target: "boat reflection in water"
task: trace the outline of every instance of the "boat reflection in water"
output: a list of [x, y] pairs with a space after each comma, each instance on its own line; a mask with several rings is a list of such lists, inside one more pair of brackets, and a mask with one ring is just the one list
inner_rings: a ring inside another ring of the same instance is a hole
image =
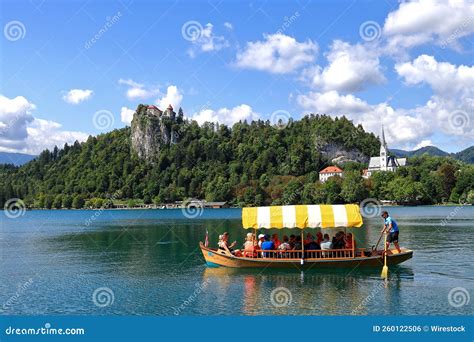
[[[205, 268], [203, 272], [203, 282], [208, 283], [208, 288], [216, 298], [214, 305], [218, 308], [223, 308], [227, 306], [231, 295], [233, 304], [241, 303], [241, 308], [233, 308], [245, 315], [365, 315], [370, 314], [375, 305], [380, 312], [380, 307], [384, 307], [387, 314], [397, 304], [390, 299], [397, 295], [402, 281], [411, 281], [414, 277], [413, 271], [406, 267], [398, 266], [393, 268], [388, 280], [381, 280], [378, 270], [357, 270], [357, 272], [336, 270], [324, 270], [295, 271], [271, 269], [263, 270], [223, 268]], [[241, 301], [236, 300], [235, 296], [242, 297]]]

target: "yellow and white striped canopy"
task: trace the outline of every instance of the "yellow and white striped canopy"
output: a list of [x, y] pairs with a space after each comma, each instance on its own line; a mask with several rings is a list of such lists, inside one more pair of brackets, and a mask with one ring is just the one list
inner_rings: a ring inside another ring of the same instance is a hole
[[360, 212], [359, 206], [355, 204], [347, 204], [345, 205], [301, 205], [281, 206], [259, 207], [253, 207], [243, 208], [242, 215], [242, 223], [244, 229], [277, 228], [277, 229], [286, 228], [324, 228], [347, 227], [362, 227], [363, 221]]

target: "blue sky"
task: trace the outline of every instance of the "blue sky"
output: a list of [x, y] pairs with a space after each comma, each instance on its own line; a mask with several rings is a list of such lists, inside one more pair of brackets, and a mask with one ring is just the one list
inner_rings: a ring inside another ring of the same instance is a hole
[[37, 153], [41, 150], [127, 125], [138, 103], [181, 106], [186, 116], [200, 122], [219, 121], [230, 125], [239, 120], [261, 118], [273, 121], [289, 117], [297, 119], [306, 113], [316, 112], [339, 116], [344, 115], [378, 135], [382, 122], [386, 128], [389, 147], [409, 149], [426, 145], [434, 145], [451, 152], [471, 146], [474, 135], [474, 77], [473, 58], [474, 4], [466, 1], [455, 4], [422, 0], [403, 3], [392, 1], [261, 1], [176, 1], [162, 2], [131, 0], [109, 1], [54, 1], [46, 0], [2, 1], [0, 117], [0, 151]]

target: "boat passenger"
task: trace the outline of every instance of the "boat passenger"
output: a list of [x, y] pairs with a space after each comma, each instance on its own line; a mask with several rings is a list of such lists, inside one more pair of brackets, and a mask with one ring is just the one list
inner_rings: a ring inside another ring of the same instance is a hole
[[[327, 234], [324, 234], [323, 241], [320, 245], [320, 246], [323, 251], [332, 249], [332, 243], [330, 239], [329, 234], [325, 233]], [[328, 257], [330, 252], [322, 252], [322, 257]]]
[[323, 239], [323, 234], [321, 232], [317, 232], [316, 237], [316, 243], [320, 245], [322, 243]]
[[291, 249], [289, 242], [289, 239], [287, 235], [284, 235], [283, 237], [283, 241], [278, 248], [278, 249], [283, 250], [287, 250]]
[[290, 235], [289, 241], [290, 249], [294, 250], [295, 248], [296, 237], [293, 233], [292, 235]]
[[[273, 240], [272, 242], [269, 235], [266, 235], [264, 239], [264, 241], [261, 246], [261, 249], [264, 251], [270, 251], [275, 250]], [[263, 252], [263, 257], [271, 257], [273, 256], [272, 253], [267, 252]]]
[[336, 234], [333, 238], [332, 243], [332, 249], [343, 249], [345, 245], [344, 238], [344, 232], [341, 231], [337, 233]]
[[233, 252], [233, 248], [236, 244], [236, 241], [235, 241], [231, 243], [228, 242], [229, 237], [229, 233], [227, 231], [220, 236], [220, 240], [218, 245], [220, 250], [228, 250], [232, 253]]
[[263, 234], [259, 234], [258, 237], [258, 246], [261, 250], [261, 246], [262, 244], [265, 240], [265, 235]]
[[[281, 251], [284, 251], [291, 250], [290, 244], [289, 243], [289, 239], [287, 235], [284, 235], [283, 237], [283, 241], [279, 247], [277, 248]], [[287, 258], [289, 257], [289, 253], [285, 253], [281, 252], [279, 256], [282, 258]]]
[[398, 242], [399, 234], [399, 230], [397, 222], [392, 218], [389, 215], [387, 211], [383, 211], [382, 213], [382, 217], [384, 220], [384, 227], [381, 232], [382, 234], [383, 232], [388, 233], [387, 237], [386, 246], [386, 250], [389, 250], [390, 245], [392, 242], [395, 246], [398, 252], [401, 253], [401, 250]]
[[352, 241], [353, 237], [352, 233], [348, 233], [345, 237], [345, 248], [348, 249], [356, 248], [356, 242], [354, 239], [354, 245], [353, 247]]
[[306, 238], [304, 240], [304, 244], [305, 246], [311, 242], [313, 239], [314, 241], [314, 237], [310, 234], [312, 233], [308, 233], [306, 236]]
[[318, 257], [318, 254], [316, 252], [312, 252], [312, 251], [319, 250], [321, 249], [319, 244], [318, 244], [314, 241], [314, 237], [311, 235], [309, 243], [305, 244], [305, 257], [308, 258], [313, 258]]
[[323, 240], [320, 246], [322, 250], [327, 250], [332, 249], [332, 243], [328, 234], [326, 234], [328, 233], [324, 234]]
[[281, 244], [281, 242], [278, 237], [278, 234], [273, 234], [272, 236], [272, 240], [274, 244], [274, 248], [277, 249], [279, 249], [279, 247]]
[[244, 253], [243, 253], [245, 257], [256, 257], [257, 255], [256, 249], [257, 245], [257, 243], [255, 239], [255, 235], [252, 233], [248, 233], [246, 237], [246, 240], [244, 244]]
[[314, 241], [314, 237], [312, 236], [311, 236], [308, 243], [306, 244], [305, 245], [305, 250], [319, 250], [321, 249], [319, 244]]

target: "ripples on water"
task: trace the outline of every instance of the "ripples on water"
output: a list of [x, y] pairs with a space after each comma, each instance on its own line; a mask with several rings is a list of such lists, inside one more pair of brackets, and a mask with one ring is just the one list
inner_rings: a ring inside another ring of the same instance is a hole
[[[419, 314], [472, 314], [472, 302], [457, 309], [448, 303], [448, 293], [452, 288], [461, 287], [472, 294], [474, 287], [473, 257], [474, 207], [466, 207], [456, 211], [456, 216], [450, 217], [454, 207], [394, 207], [388, 209], [399, 222], [401, 245], [415, 251], [414, 258], [400, 266], [390, 268], [390, 278], [387, 284], [379, 278], [380, 270], [310, 270], [302, 273], [297, 270], [258, 270], [206, 268], [197, 243], [204, 239], [205, 231], [209, 231], [211, 244], [215, 244], [218, 235], [225, 231], [241, 243], [246, 233], [240, 226], [240, 209], [206, 210], [194, 220], [185, 219], [180, 210], [119, 210], [98, 212], [90, 211], [28, 211], [23, 217], [13, 220], [2, 217], [0, 237], [1, 256], [0, 307], [1, 314], [55, 314], [188, 315], [358, 315], [391, 314], [396, 315]], [[379, 218], [368, 218], [361, 229], [353, 229], [359, 246], [370, 246], [376, 243], [380, 233], [381, 222]], [[112, 289], [114, 302], [103, 309], [93, 304], [92, 294], [99, 286]], [[90, 226], [85, 223], [92, 215], [97, 216]], [[293, 233], [287, 229], [279, 235]], [[272, 305], [272, 294], [278, 299]]]

